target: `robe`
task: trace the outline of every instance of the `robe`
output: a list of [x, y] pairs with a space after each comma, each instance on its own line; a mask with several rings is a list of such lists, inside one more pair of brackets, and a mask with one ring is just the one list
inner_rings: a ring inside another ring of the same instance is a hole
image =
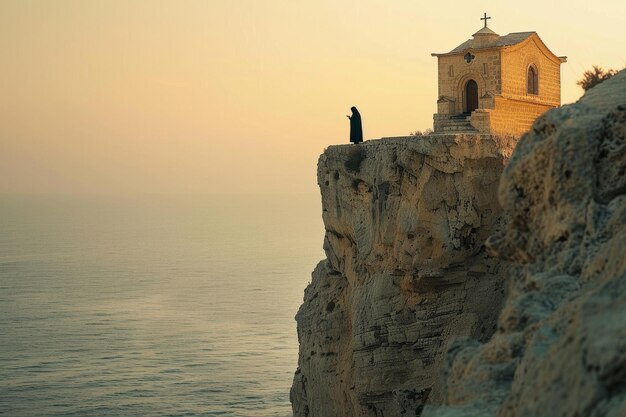
[[351, 107], [352, 115], [353, 116], [349, 116], [350, 122], [350, 142], [354, 143], [358, 143], [363, 142], [363, 137], [361, 117], [356, 107]]

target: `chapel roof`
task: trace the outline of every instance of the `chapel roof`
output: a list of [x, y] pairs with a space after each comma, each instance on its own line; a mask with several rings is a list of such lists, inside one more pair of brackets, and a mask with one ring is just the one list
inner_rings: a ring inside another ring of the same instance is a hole
[[489, 28], [485, 26], [472, 35], [473, 39], [469, 39], [447, 53], [433, 53], [430, 55], [438, 57], [461, 54], [468, 50], [481, 50], [486, 49], [511, 47], [524, 42], [533, 37], [535, 40], [553, 60], [557, 60], [562, 63], [567, 61], [567, 57], [563, 56], [557, 56], [551, 52], [539, 37], [535, 31], [521, 32], [514, 32], [501, 36]]
[[494, 35], [499, 36], [497, 33], [492, 30], [486, 26], [482, 28], [472, 36], [483, 35]]
[[[525, 40], [537, 32], [533, 31], [531, 32], [520, 32], [510, 33], [503, 36], [499, 36], [495, 42], [485, 46], [481, 47], [472, 47], [473, 39], [470, 39], [464, 42], [449, 52], [441, 55], [453, 54], [462, 52], [465, 50], [470, 48], [475, 49], [481, 49], [497, 47], [511, 46], [519, 43]], [[478, 32], [474, 35], [480, 34], [481, 31], [485, 29], [485, 27]], [[496, 33], [490, 30], [491, 33]]]

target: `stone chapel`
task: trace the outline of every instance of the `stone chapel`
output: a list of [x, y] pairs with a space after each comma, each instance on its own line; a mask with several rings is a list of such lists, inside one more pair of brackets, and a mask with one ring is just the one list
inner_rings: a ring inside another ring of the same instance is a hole
[[519, 136], [530, 128], [536, 118], [549, 109], [559, 106], [561, 98], [560, 65], [567, 61], [565, 56], [560, 57], [551, 52], [535, 32], [517, 32], [501, 36], [487, 27], [487, 15], [480, 19], [485, 21], [484, 26], [469, 39], [447, 53], [432, 53], [438, 60], [438, 91], [437, 112], [434, 116], [434, 133], [475, 132], [489, 134]]

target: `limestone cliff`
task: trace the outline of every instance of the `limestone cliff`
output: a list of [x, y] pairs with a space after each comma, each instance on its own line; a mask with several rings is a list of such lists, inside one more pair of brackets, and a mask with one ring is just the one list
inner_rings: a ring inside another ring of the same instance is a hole
[[324, 247], [327, 258], [316, 267], [297, 316], [300, 347], [299, 366], [294, 379], [291, 396], [295, 416], [418, 416], [427, 400], [441, 402], [443, 383], [440, 370], [444, 363], [447, 342], [461, 336], [484, 342], [493, 334], [503, 300], [506, 264], [487, 255], [483, 243], [498, 228], [501, 212], [497, 199], [497, 187], [500, 176], [514, 145], [514, 141], [483, 135], [434, 135], [425, 137], [369, 141], [362, 145], [330, 146], [319, 159], [318, 182], [321, 190], [325, 233]]
[[498, 330], [486, 344], [470, 339], [459, 340], [450, 347], [445, 368], [447, 376], [442, 405], [428, 405], [423, 414], [430, 417], [459, 416], [542, 417], [563, 416], [618, 417], [626, 414], [626, 70], [590, 90], [578, 103], [550, 111], [536, 121], [529, 133], [521, 139], [503, 175], [499, 189], [499, 200], [510, 219], [503, 230], [487, 241], [491, 252], [516, 263], [510, 274], [508, 297], [498, 321]]
[[[326, 258], [317, 266], [297, 317], [300, 346], [299, 365], [291, 392], [294, 416], [414, 416], [441, 417], [486, 416], [510, 417], [561, 416], [626, 416], [626, 72], [622, 72], [587, 93], [578, 103], [552, 110], [540, 117], [519, 143], [500, 181], [498, 199], [505, 212], [501, 214], [495, 190], [513, 143], [487, 136], [436, 136], [367, 142], [363, 145], [330, 147], [320, 158], [317, 175], [322, 194]], [[486, 248], [481, 244], [490, 235]]]

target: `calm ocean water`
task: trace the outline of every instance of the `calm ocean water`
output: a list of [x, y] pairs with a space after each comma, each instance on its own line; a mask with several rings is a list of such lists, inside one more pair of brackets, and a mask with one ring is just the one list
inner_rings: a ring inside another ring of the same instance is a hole
[[288, 393], [297, 360], [297, 340], [294, 317], [314, 265], [322, 258], [323, 230], [318, 196], [282, 196], [154, 197], [119, 198], [107, 197], [0, 197], [0, 414], [10, 416], [287, 416], [291, 414]]

